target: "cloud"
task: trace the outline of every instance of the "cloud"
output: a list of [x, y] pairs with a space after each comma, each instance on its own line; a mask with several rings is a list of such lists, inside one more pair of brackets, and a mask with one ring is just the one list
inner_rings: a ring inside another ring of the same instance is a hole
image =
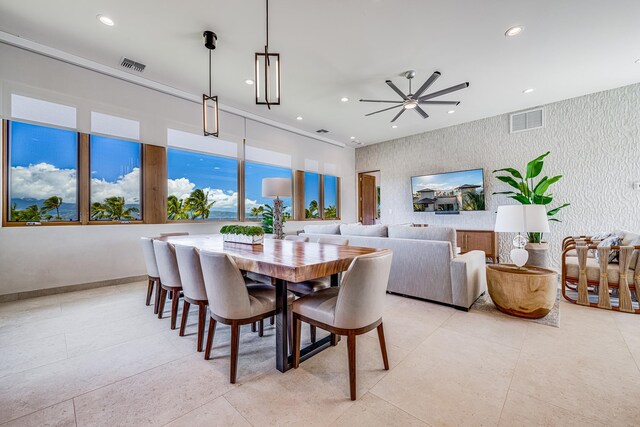
[[40, 163], [33, 165], [11, 167], [11, 197], [18, 199], [35, 199], [42, 200], [52, 196], [57, 196], [62, 197], [64, 203], [75, 203], [76, 199], [77, 185], [77, 175], [75, 169], [60, 169], [48, 163]]
[[135, 167], [132, 171], [125, 175], [119, 177], [116, 181], [112, 182], [103, 179], [91, 178], [91, 198], [92, 202], [102, 201], [109, 197], [124, 197], [126, 203], [131, 204], [139, 203], [140, 193], [140, 169]]
[[[238, 193], [233, 191], [206, 187], [201, 189], [206, 193], [208, 192], [208, 200], [211, 202], [215, 202], [213, 209], [220, 210], [236, 210], [237, 208]], [[184, 199], [188, 197], [193, 190], [197, 188], [188, 178], [168, 179], [168, 195], [173, 195], [180, 199]], [[245, 206], [249, 209], [254, 206], [260, 205], [255, 200], [245, 199]]]

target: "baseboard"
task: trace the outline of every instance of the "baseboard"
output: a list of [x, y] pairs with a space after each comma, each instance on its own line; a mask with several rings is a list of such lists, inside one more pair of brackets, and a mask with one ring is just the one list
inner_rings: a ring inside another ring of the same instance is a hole
[[148, 279], [148, 275], [140, 275], [114, 279], [78, 284], [49, 288], [0, 295], [0, 303], [8, 302], [26, 299], [46, 296], [84, 290], [130, 283], [140, 281], [144, 281]]

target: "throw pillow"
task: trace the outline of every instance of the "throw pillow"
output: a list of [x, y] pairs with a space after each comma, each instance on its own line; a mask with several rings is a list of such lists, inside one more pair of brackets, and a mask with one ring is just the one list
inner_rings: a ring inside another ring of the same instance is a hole
[[[597, 246], [600, 247], [604, 247], [619, 246], [622, 241], [622, 237], [615, 234], [602, 240]], [[612, 250], [609, 255], [608, 263], [616, 261], [619, 255], [619, 250]], [[599, 262], [599, 255], [597, 251], [595, 253], [595, 257]]]

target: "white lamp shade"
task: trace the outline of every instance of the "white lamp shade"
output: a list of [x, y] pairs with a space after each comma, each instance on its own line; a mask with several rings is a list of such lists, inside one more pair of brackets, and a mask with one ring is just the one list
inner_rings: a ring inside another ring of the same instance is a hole
[[285, 197], [291, 197], [291, 180], [287, 178], [264, 178], [262, 181], [262, 197], [270, 198]]
[[535, 232], [539, 232], [546, 233], [550, 231], [546, 210], [544, 205], [510, 205], [506, 206], [498, 206], [495, 228], [495, 232], [516, 232], [520, 233]]

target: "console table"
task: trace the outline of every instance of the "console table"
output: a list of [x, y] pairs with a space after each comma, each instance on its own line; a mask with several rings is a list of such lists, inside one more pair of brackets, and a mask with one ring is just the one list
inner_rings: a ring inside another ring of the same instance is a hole
[[497, 233], [491, 230], [456, 230], [457, 234], [457, 244], [461, 249], [461, 254], [475, 250], [481, 250], [485, 252], [487, 258], [489, 258], [495, 263], [499, 263], [499, 257]]

